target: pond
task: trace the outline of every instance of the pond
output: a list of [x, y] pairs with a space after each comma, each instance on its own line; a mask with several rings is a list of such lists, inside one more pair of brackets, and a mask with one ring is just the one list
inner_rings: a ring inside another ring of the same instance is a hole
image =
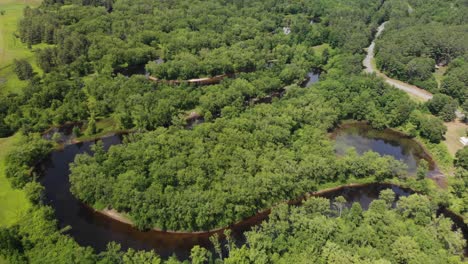
[[302, 84], [301, 86], [306, 88], [311, 86], [316, 83], [319, 82], [320, 75], [320, 71], [315, 69], [313, 70], [307, 74], [307, 76], [305, 80]]
[[[105, 250], [107, 243], [114, 241], [121, 244], [123, 250], [130, 248], [141, 250], [155, 250], [161, 257], [166, 258], [175, 254], [181, 260], [188, 259], [192, 246], [199, 245], [212, 250], [212, 246], [208, 238], [215, 233], [222, 233], [223, 229], [207, 232], [185, 233], [181, 232], [177, 233], [152, 230], [145, 232], [140, 231], [127, 224], [115, 220], [83, 204], [70, 193], [69, 166], [77, 154], [86, 153], [91, 153], [90, 148], [94, 142], [87, 142], [66, 146], [60, 150], [55, 151], [40, 165], [43, 176], [41, 182], [45, 188], [45, 202], [54, 208], [60, 229], [70, 225], [71, 229], [67, 233], [83, 246], [91, 246], [98, 252]], [[346, 197], [348, 207], [354, 202], [359, 202], [363, 208], [367, 209], [371, 201], [377, 198], [381, 190], [390, 188], [396, 193], [397, 197], [411, 195], [411, 190], [388, 184], [367, 184], [355, 186], [341, 187], [312, 194], [332, 199], [340, 195]], [[270, 210], [265, 210], [249, 218], [234, 224], [229, 227], [235, 240], [240, 244], [244, 242], [243, 232], [247, 231], [268, 218]], [[102, 139], [106, 149], [112, 145], [121, 144], [122, 136], [112, 136]], [[288, 202], [292, 204], [300, 204], [302, 197]]]
[[371, 128], [368, 124], [361, 122], [354, 122], [342, 125], [332, 133], [332, 137], [335, 141], [335, 150], [338, 155], [344, 155], [347, 150], [351, 148], [355, 148], [358, 154], [362, 154], [367, 151], [373, 151], [378, 153], [381, 155], [388, 155], [405, 163], [408, 167], [408, 174], [415, 174], [417, 170], [418, 164], [421, 160], [426, 160], [429, 165], [429, 170], [433, 172], [437, 169], [434, 162], [431, 157], [418, 142], [409, 137], [391, 129], [379, 130]]

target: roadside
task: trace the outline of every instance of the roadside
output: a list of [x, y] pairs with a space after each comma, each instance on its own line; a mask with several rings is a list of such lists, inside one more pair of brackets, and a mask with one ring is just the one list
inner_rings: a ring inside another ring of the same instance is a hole
[[[378, 76], [383, 78], [388, 84], [409, 94], [412, 99], [418, 102], [425, 102], [432, 99], [433, 95], [429, 92], [416, 86], [391, 78], [381, 72], [377, 69], [374, 56], [375, 54], [375, 39], [368, 48], [366, 57], [363, 62], [365, 68], [365, 72], [371, 74], [375, 74]], [[448, 129], [443, 142], [448, 149], [453, 158], [456, 152], [464, 147], [459, 141], [460, 137], [465, 135], [468, 127], [465, 123], [457, 119], [456, 121], [444, 123]], [[375, 38], [380, 36], [385, 28], [386, 22], [379, 26]], [[442, 69], [437, 72], [439, 81], [445, 69]], [[458, 119], [464, 117], [457, 109], [456, 114]]]

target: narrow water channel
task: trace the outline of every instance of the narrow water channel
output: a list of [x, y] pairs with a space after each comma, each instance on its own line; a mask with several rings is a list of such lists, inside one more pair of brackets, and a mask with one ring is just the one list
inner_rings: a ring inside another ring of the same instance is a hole
[[[93, 210], [76, 199], [70, 192], [69, 172], [69, 165], [74, 159], [77, 154], [90, 153], [93, 142], [88, 142], [71, 145], [67, 145], [61, 150], [54, 151], [47, 160], [43, 162], [41, 168], [43, 175], [41, 182], [45, 187], [46, 203], [54, 208], [60, 229], [69, 225], [71, 229], [67, 233], [75, 239], [80, 245], [93, 247], [98, 252], [105, 250], [108, 243], [114, 241], [121, 244], [123, 250], [130, 248], [141, 250], [155, 250], [163, 259], [175, 254], [181, 261], [189, 258], [191, 247], [198, 245], [208, 248], [212, 248], [209, 238], [214, 232], [182, 233], [173, 233], [153, 230], [145, 232], [140, 231], [127, 224], [119, 222]], [[355, 202], [359, 202], [363, 208], [367, 209], [370, 203], [377, 198], [381, 190], [391, 188], [398, 197], [411, 195], [411, 190], [401, 188], [397, 186], [386, 184], [367, 184], [350, 187], [341, 187], [320, 193], [315, 195], [332, 199], [338, 196], [344, 196], [347, 201], [347, 206], [351, 206]], [[230, 226], [234, 239], [241, 243], [244, 241], [243, 232], [250, 230], [253, 226], [257, 225], [268, 218], [269, 210], [265, 210], [256, 215]], [[106, 149], [113, 145], [121, 144], [122, 140], [121, 136], [114, 136], [102, 139]], [[300, 203], [301, 199], [290, 201], [290, 205]], [[216, 232], [222, 233], [223, 229]]]

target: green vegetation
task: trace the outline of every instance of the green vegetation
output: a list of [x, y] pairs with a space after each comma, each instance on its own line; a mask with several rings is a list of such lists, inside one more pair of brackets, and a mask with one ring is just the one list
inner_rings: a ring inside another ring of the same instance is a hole
[[29, 202], [26, 198], [25, 193], [21, 190], [13, 189], [11, 185], [6, 176], [6, 154], [13, 148], [14, 144], [19, 141], [20, 135], [16, 135], [9, 138], [4, 138], [0, 139], [0, 201], [1, 199], [0, 208], [0, 227], [9, 226], [17, 222], [20, 216], [25, 213], [30, 206]]
[[449, 190], [450, 194], [450, 206], [454, 211], [464, 215], [465, 219], [468, 219], [468, 192], [466, 191], [468, 187], [468, 152], [468, 148], [466, 147], [457, 152], [455, 162], [455, 166], [457, 170], [454, 177], [450, 179], [450, 186]]
[[444, 94], [435, 94], [433, 98], [427, 102], [427, 106], [431, 113], [440, 117], [443, 121], [448, 122], [452, 121], [456, 118], [455, 111], [457, 110], [458, 106], [457, 102], [449, 96]]
[[26, 6], [36, 6], [42, 1], [38, 0], [23, 0], [19, 1], [11, 0], [0, 0], [0, 10], [4, 11], [4, 14], [0, 15], [0, 94], [11, 92], [21, 93], [22, 88], [26, 87], [27, 83], [18, 79], [14, 72], [13, 63], [14, 59], [26, 59], [33, 64], [34, 70], [37, 72], [41, 72], [39, 68], [35, 65], [35, 58], [33, 52], [26, 47], [28, 46], [15, 37], [17, 30], [17, 24], [22, 16], [23, 8]]
[[450, 63], [447, 71], [445, 76], [442, 81], [441, 88], [441, 92], [451, 96], [455, 99], [457, 99], [460, 104], [463, 105], [463, 110], [468, 113], [468, 103], [465, 103], [468, 92], [468, 78], [466, 73], [466, 69], [468, 66], [468, 59], [466, 54], [464, 57], [456, 59]]
[[[387, 0], [309, 0], [299, 1], [185, 0], [181, 1], [139, 0], [45, 0], [38, 8], [25, 8], [21, 19], [19, 6], [7, 1], [1, 27], [2, 63], [0, 73], [9, 81], [2, 84], [0, 96], [0, 137], [16, 136], [0, 140], [0, 198], [7, 197], [0, 207], [0, 224], [8, 226], [0, 229], [0, 256], [13, 263], [164, 263], [154, 252], [121, 251], [120, 245], [110, 243], [106, 251], [96, 254], [92, 248], [80, 246], [58, 226], [53, 210], [42, 201], [43, 189], [30, 169], [52, 149], [52, 144], [34, 133], [68, 122], [82, 122], [85, 126], [72, 129], [77, 140], [86, 140], [118, 130], [134, 131], [123, 144], [105, 151], [100, 143], [95, 145], [93, 155], [79, 155], [71, 166], [71, 191], [77, 198], [98, 209], [110, 207], [130, 217], [139, 229], [158, 227], [167, 230], [205, 230], [226, 226], [258, 212], [322, 187], [352, 182], [397, 181], [431, 196], [416, 195], [401, 199], [396, 208], [392, 209], [393, 193], [387, 191], [365, 212], [356, 204], [348, 210], [343, 197], [333, 200], [311, 199], [301, 207], [278, 206], [268, 221], [247, 234], [247, 242], [239, 248], [229, 239], [225, 263], [288, 263], [292, 262], [345, 263], [460, 263], [464, 242], [459, 232], [452, 232], [450, 220], [434, 217], [438, 205], [448, 206], [463, 215], [467, 214], [467, 182], [464, 150], [457, 155], [457, 171], [446, 192], [440, 192], [423, 177], [427, 167], [420, 166], [417, 177], [407, 176], [404, 164], [389, 157], [370, 152], [360, 155], [351, 150], [342, 157], [336, 157], [328, 132], [347, 119], [366, 121], [375, 129], [398, 128], [422, 140], [444, 168], [452, 165], [446, 150], [440, 148], [446, 129], [442, 120], [452, 120], [454, 109], [460, 104], [467, 112], [466, 93], [466, 7], [463, 0]], [[376, 76], [362, 74], [362, 60], [377, 25], [389, 19], [388, 27], [377, 43], [377, 65], [388, 74], [442, 94], [424, 105], [415, 103], [403, 92], [389, 86]], [[215, 235], [212, 239], [214, 253], [198, 246], [192, 248], [190, 259], [193, 263], [223, 263], [222, 244]], [[175, 85], [169, 81], [223, 75], [233, 76], [211, 86]], [[312, 69], [321, 69], [320, 82], [306, 89], [298, 86]], [[439, 87], [433, 76], [435, 63], [449, 65]], [[188, 114], [194, 111], [207, 122], [187, 129]], [[146, 71], [163, 82], [151, 81], [142, 73]], [[20, 191], [10, 190], [6, 178]], [[167, 263], [178, 263], [173, 256]]]
[[52, 149], [52, 142], [39, 138], [41, 137], [37, 134], [31, 134], [20, 138], [16, 146], [11, 149], [8, 153], [5, 160], [6, 161], [5, 174], [10, 181], [13, 187], [18, 188], [22, 188], [29, 182], [34, 181], [34, 173], [31, 173], [31, 168], [48, 155]]
[[[295, 198], [306, 192], [313, 190], [313, 186], [332, 181], [345, 181], [352, 176], [358, 178], [373, 176], [380, 180], [396, 176], [404, 177], [402, 165], [388, 157], [380, 158], [375, 152], [360, 156], [355, 153], [337, 161], [332, 144], [327, 140], [326, 132], [336, 121], [337, 113], [316, 92], [299, 88], [291, 88], [286, 99], [267, 105], [260, 105], [248, 110], [237, 117], [221, 118], [212, 123], [201, 124], [190, 130], [173, 127], [131, 137], [131, 143], [113, 147], [106, 153], [97, 146], [93, 157], [85, 155], [79, 157], [71, 169], [72, 192], [88, 204], [104, 204], [123, 212], [128, 212], [139, 228], [150, 228], [155, 226], [171, 230], [204, 230], [224, 226], [252, 215], [260, 209], [267, 208], [280, 201]], [[386, 88], [389, 94], [396, 91]], [[181, 212], [185, 217], [180, 219]]]
[[[462, 71], [468, 52], [468, 44], [466, 37], [468, 21], [465, 15], [468, 11], [468, 7], [463, 0], [445, 1], [431, 0], [427, 1], [409, 0], [386, 1], [384, 8], [386, 12], [386, 18], [389, 22], [381, 38], [376, 43], [376, 58], [377, 66], [387, 75], [423, 88], [433, 93], [441, 92], [449, 95], [463, 103], [468, 87], [468, 81], [466, 77], [466, 65]], [[444, 69], [448, 64], [449, 68], [444, 77], [440, 72], [435, 74], [436, 66]], [[407, 9], [409, 4], [411, 8]]]
[[[416, 195], [401, 198], [396, 208], [391, 210], [392, 203], [395, 199], [395, 195], [390, 189], [381, 192], [380, 199], [372, 201], [368, 211], [364, 212], [360, 205], [356, 203], [349, 209], [342, 210], [343, 198], [337, 197], [333, 202], [323, 198], [310, 198], [300, 207], [281, 205], [274, 209], [268, 221], [264, 222], [259, 229], [246, 233], [248, 243], [240, 248], [231, 249], [225, 263], [461, 263], [460, 257], [452, 256], [457, 251], [459, 255], [463, 250], [464, 242], [460, 233], [452, 233], [450, 220], [434, 217], [434, 206], [426, 196]], [[334, 209], [330, 210], [331, 203]]]

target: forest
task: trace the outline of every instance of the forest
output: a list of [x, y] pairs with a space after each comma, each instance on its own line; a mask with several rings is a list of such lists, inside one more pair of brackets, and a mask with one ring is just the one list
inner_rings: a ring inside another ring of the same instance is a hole
[[[338, 158], [330, 134], [340, 123], [350, 120], [364, 121], [376, 129], [391, 128], [429, 144], [441, 144], [448, 132], [444, 122], [452, 121], [459, 106], [467, 112], [467, 3], [463, 0], [294, 0], [290, 1], [198, 0], [169, 1], [155, 0], [44, 0], [37, 8], [26, 7], [14, 37], [35, 51], [39, 74], [26, 58], [13, 61], [13, 72], [28, 85], [19, 93], [0, 94], [0, 137], [21, 135], [5, 158], [5, 175], [13, 187], [24, 191], [32, 207], [14, 225], [0, 228], [0, 264], [4, 258], [9, 263], [183, 263], [325, 263], [463, 263], [467, 244], [460, 230], [454, 231], [452, 220], [439, 214], [437, 208], [447, 208], [467, 219], [468, 213], [468, 148], [461, 149], [454, 157], [447, 189], [439, 189], [426, 175], [428, 169], [421, 165], [417, 175], [410, 175], [402, 161], [370, 151], [360, 155], [353, 149]], [[60, 228], [53, 209], [46, 201], [38, 167], [54, 149], [60, 148], [58, 140], [48, 140], [41, 134], [52, 126], [72, 123], [74, 136], [98, 137], [97, 123], [111, 122], [116, 131], [125, 133], [123, 143], [106, 149], [100, 140], [92, 147], [92, 153], [78, 155], [70, 167], [70, 190], [75, 197], [95, 210], [113, 209], [123, 215], [140, 230], [160, 229], [164, 231], [205, 231], [228, 226], [272, 207], [269, 219], [245, 233], [245, 241], [234, 241], [228, 229], [223, 235], [210, 237], [213, 248], [193, 246], [188, 259], [163, 258], [153, 251], [125, 249], [112, 241], [103, 252], [81, 245], [67, 233], [73, 226]], [[347, 206], [343, 196], [332, 199], [309, 197], [300, 206], [283, 203], [322, 188], [355, 182], [390, 182], [411, 188], [419, 193], [400, 198], [390, 190], [385, 190], [366, 209], [357, 203]], [[431, 101], [421, 104], [375, 75], [363, 73], [362, 62], [378, 26], [389, 20], [385, 31], [376, 43], [376, 64], [384, 73], [436, 93]], [[221, 76], [228, 76], [214, 85], [193, 85], [183, 80]], [[320, 73], [319, 81], [308, 87], [303, 86], [309, 72]], [[440, 79], [436, 78], [436, 66], [446, 70]], [[193, 116], [202, 121], [191, 126]]]
[[[409, 1], [396, 1], [392, 2], [393, 9], [388, 15], [388, 24], [382, 36], [377, 43], [376, 62], [378, 67], [390, 76], [410, 83], [436, 94], [442, 93], [452, 97], [462, 106], [468, 93], [467, 66], [468, 43], [466, 39], [466, 33], [468, 29], [468, 20], [465, 15], [467, 8], [465, 1], [438, 1], [434, 0], [426, 1], [411, 0]], [[438, 80], [434, 72], [443, 69], [447, 72]]]

